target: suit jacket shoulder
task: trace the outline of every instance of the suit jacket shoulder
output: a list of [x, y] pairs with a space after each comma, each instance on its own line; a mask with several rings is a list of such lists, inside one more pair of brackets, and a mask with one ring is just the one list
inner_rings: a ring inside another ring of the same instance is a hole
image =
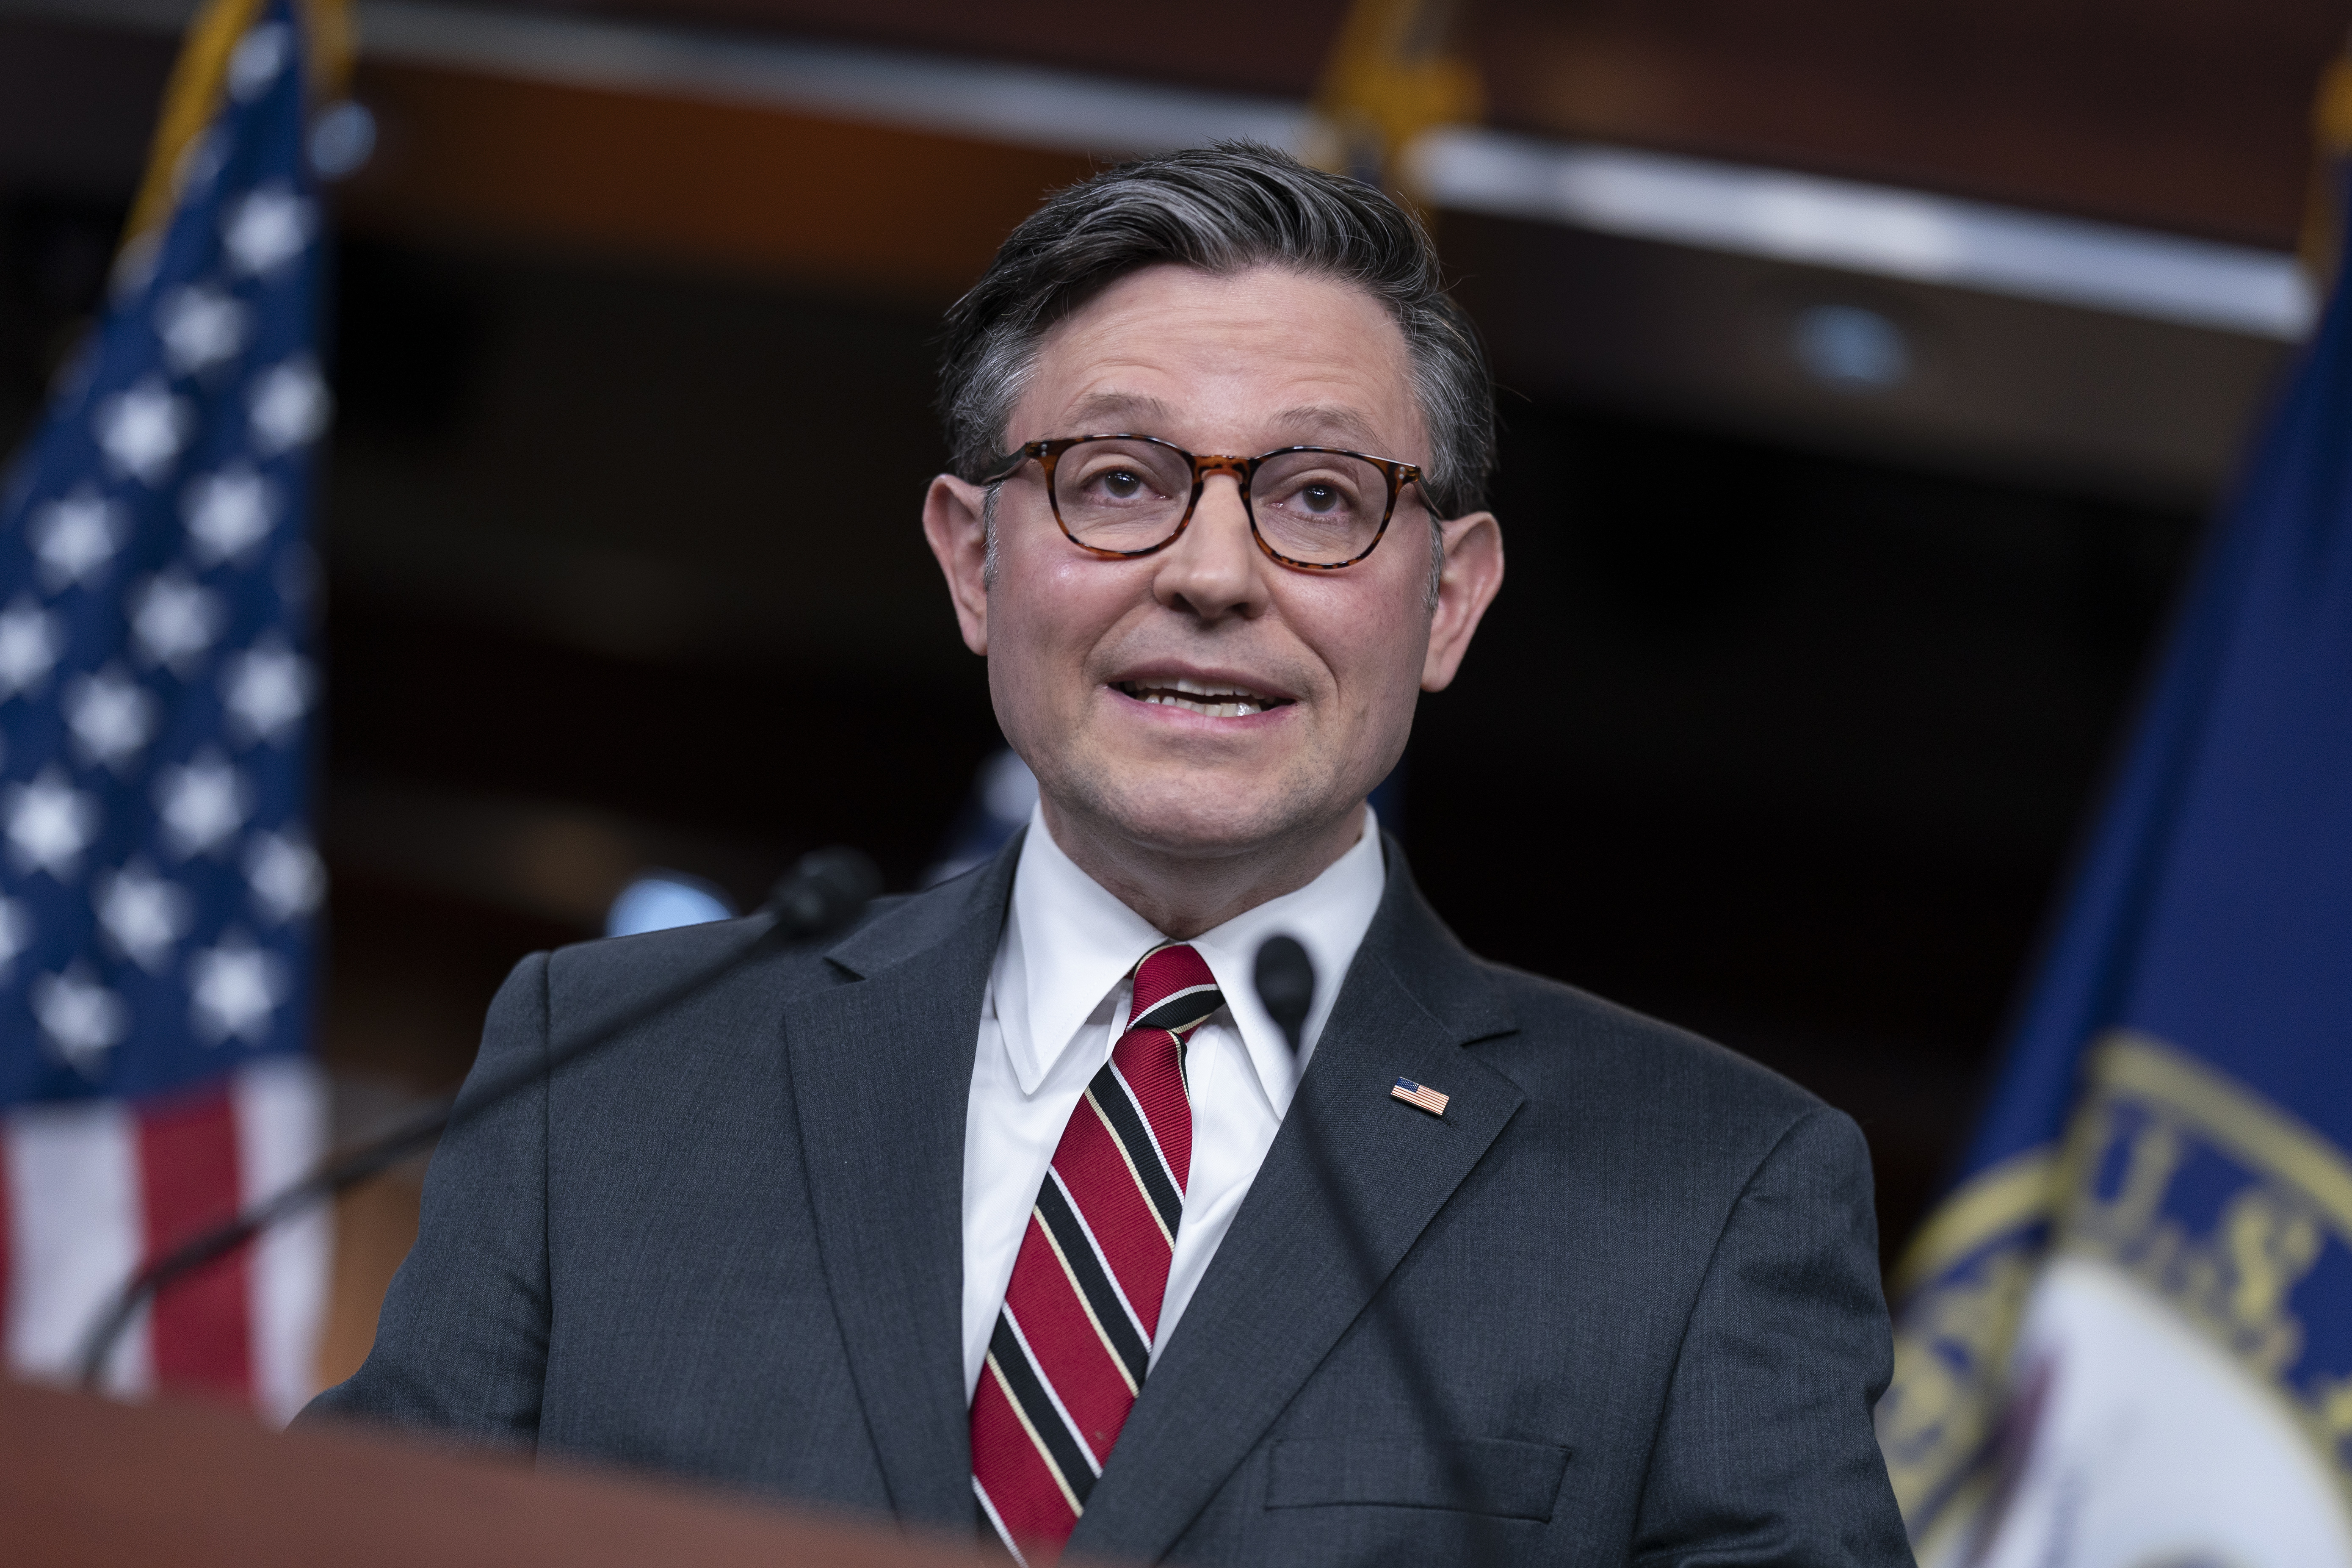
[[[1852, 1122], [1790, 1083], [1685, 1032], [1469, 954], [1426, 907], [1392, 845], [1388, 888], [1278, 1135], [1091, 1495], [1072, 1551], [1145, 1562], [1373, 1564], [1507, 1556], [1552, 1563], [1893, 1565], [1907, 1556], [1868, 1417], [1888, 1371], [1865, 1152]], [[645, 1018], [631, 1016], [761, 935], [741, 921], [580, 946], [525, 959], [492, 1005], [474, 1082], [624, 1021], [616, 1038], [445, 1139], [428, 1175], [420, 1239], [392, 1286], [367, 1364], [312, 1409], [680, 1472], [809, 1502], [967, 1532], [973, 1518], [960, 1323], [961, 1149], [974, 1036], [1018, 844], [976, 873], [875, 910], [824, 949], [766, 951]], [[1400, 1074], [1453, 1096], [1442, 1118], [1389, 1097]], [[1447, 1453], [1470, 1456], [1481, 1490], [1454, 1496]], [[1433, 1368], [1444, 1409], [1433, 1424], [1412, 1386]]]
[[1753, 1169], [1798, 1123], [1817, 1116], [1843, 1123], [1849, 1120], [1804, 1088], [1754, 1061], [1702, 1037], [1554, 980], [1484, 961], [1473, 960], [1505, 999], [1517, 1026], [1516, 1034], [1478, 1047], [1481, 1058], [1512, 1079], [1538, 1108], [1574, 1115], [1585, 1131], [1644, 1144], [1676, 1165]]
[[428, 1168], [418, 1240], [387, 1291], [372, 1352], [358, 1373], [312, 1403], [303, 1420], [364, 1419], [487, 1443], [666, 1469], [838, 1508], [954, 1526], [970, 1510], [955, 1307], [961, 1263], [955, 1236], [965, 1089], [981, 995], [1010, 882], [1012, 855], [920, 895], [878, 900], [855, 928], [822, 946], [771, 947], [757, 918], [590, 942], [525, 958], [494, 999], [462, 1101], [488, 1079], [620, 1026], [611, 1039], [446, 1136]]

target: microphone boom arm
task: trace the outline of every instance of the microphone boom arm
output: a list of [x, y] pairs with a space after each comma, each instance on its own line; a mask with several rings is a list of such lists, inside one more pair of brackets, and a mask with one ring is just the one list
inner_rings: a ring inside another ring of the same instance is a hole
[[[1391, 1309], [1375, 1253], [1353, 1210], [1344, 1201], [1310, 1102], [1295, 1089], [1290, 1110], [1299, 1120], [1299, 1142], [1314, 1180], [1338, 1226], [1340, 1242], [1359, 1281], [1369, 1293], [1368, 1310], [1384, 1333], [1402, 1373], [1413, 1414], [1437, 1440], [1446, 1481], [1459, 1508], [1470, 1517], [1471, 1563], [1494, 1562], [1491, 1518], [1477, 1507], [1478, 1487], [1427, 1361], [1415, 1343], [1409, 1325]], [[1315, 977], [1312, 961], [1296, 939], [1279, 933], [1267, 939], [1259, 948], [1252, 975], [1263, 1006], [1282, 1031], [1304, 1088], [1303, 1030], [1314, 997]]]
[[112, 1297], [86, 1334], [78, 1361], [78, 1382], [85, 1391], [99, 1391], [108, 1358], [142, 1308], [173, 1283], [236, 1249], [265, 1229], [388, 1169], [537, 1083], [779, 947], [824, 935], [855, 919], [879, 890], [881, 878], [870, 860], [857, 851], [839, 848], [813, 852], [780, 884], [761, 910], [772, 922], [739, 949], [667, 987], [598, 1028], [537, 1059], [505, 1071], [415, 1115], [387, 1132], [329, 1159], [312, 1173], [145, 1263]]

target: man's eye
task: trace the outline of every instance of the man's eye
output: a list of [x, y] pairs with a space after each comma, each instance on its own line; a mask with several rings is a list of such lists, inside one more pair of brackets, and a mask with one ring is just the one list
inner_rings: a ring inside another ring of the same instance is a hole
[[1130, 470], [1116, 469], [1106, 473], [1099, 481], [1107, 493], [1117, 499], [1129, 499], [1144, 487], [1141, 478]]
[[1324, 484], [1312, 484], [1303, 488], [1300, 493], [1300, 500], [1306, 510], [1317, 513], [1326, 513], [1342, 505], [1342, 497], [1335, 487]]

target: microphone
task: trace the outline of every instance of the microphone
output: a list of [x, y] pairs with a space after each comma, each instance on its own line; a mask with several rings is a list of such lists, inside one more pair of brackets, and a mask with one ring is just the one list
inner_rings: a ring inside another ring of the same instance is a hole
[[761, 910], [776, 921], [765, 940], [783, 943], [821, 937], [852, 922], [882, 890], [882, 874], [870, 858], [849, 847], [835, 847], [809, 852], [774, 888]]
[[1260, 1004], [1281, 1029], [1296, 1066], [1300, 1066], [1304, 1026], [1311, 1009], [1316, 977], [1311, 959], [1298, 941], [1284, 933], [1269, 937], [1259, 948], [1255, 963], [1254, 980]]
[[[1413, 1342], [1410, 1325], [1395, 1312], [1390, 1299], [1381, 1289], [1378, 1260], [1353, 1212], [1344, 1204], [1310, 1105], [1295, 1091], [1289, 1112], [1300, 1121], [1300, 1140], [1314, 1180], [1338, 1222], [1341, 1241], [1358, 1279], [1370, 1293], [1370, 1310], [1403, 1373], [1414, 1416], [1437, 1439], [1448, 1487], [1469, 1522], [1471, 1563], [1492, 1561], [1489, 1516], [1476, 1508], [1477, 1485], [1426, 1360]], [[1260, 1004], [1283, 1033], [1303, 1087], [1304, 1026], [1312, 1008], [1316, 982], [1313, 962], [1297, 940], [1277, 932], [1260, 944], [1252, 973]]]
[[179, 1279], [239, 1247], [264, 1230], [389, 1168], [522, 1091], [778, 948], [823, 937], [852, 922], [882, 890], [881, 873], [869, 858], [854, 848], [839, 847], [812, 851], [778, 883], [756, 914], [771, 923], [749, 942], [587, 1034], [537, 1059], [483, 1080], [464, 1099], [452, 1096], [379, 1136], [323, 1162], [311, 1174], [145, 1264], [111, 1297], [85, 1336], [79, 1362], [79, 1383], [85, 1391], [99, 1391], [107, 1360], [142, 1306]]

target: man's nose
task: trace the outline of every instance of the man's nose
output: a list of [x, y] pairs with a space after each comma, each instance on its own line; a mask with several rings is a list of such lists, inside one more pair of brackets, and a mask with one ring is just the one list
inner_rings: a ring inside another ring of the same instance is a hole
[[1154, 578], [1154, 595], [1166, 607], [1185, 609], [1205, 619], [1257, 615], [1267, 603], [1266, 560], [1252, 538], [1249, 517], [1236, 476], [1220, 472], [1208, 477], [1193, 515], [1182, 534], [1158, 557], [1160, 565]]

